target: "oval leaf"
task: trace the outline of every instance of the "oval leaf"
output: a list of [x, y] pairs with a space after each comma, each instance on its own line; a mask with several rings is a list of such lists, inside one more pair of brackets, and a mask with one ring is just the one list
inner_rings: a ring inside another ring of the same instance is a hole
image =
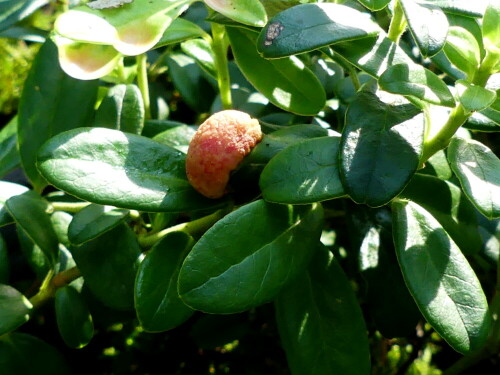
[[321, 246], [316, 252], [307, 271], [280, 294], [275, 302], [277, 322], [281, 340], [285, 350], [291, 371], [296, 375], [329, 375], [333, 374], [354, 375], [366, 375], [370, 373], [370, 356], [368, 339], [363, 315], [349, 281], [333, 256], [325, 247]]
[[120, 310], [127, 310], [133, 307], [134, 282], [136, 273], [136, 267], [140, 251], [136, 237], [128, 227], [123, 224], [97, 238], [71, 250], [74, 259], [84, 279], [85, 283], [96, 297], [106, 306]]
[[299, 59], [294, 56], [276, 60], [268, 60], [261, 57], [255, 48], [256, 34], [248, 30], [237, 28], [226, 28], [231, 43], [231, 47], [237, 63], [245, 77], [265, 96], [275, 105], [287, 111], [302, 115], [314, 115], [324, 108], [326, 98], [326, 94], [319, 80]]
[[454, 65], [471, 77], [478, 68], [480, 60], [480, 48], [478, 43], [472, 34], [468, 31], [460, 27], [452, 26], [449, 31], [444, 49], [445, 54]]
[[448, 148], [448, 157], [452, 169], [458, 178], [465, 193], [480, 212], [486, 217], [491, 219], [500, 217], [500, 161], [490, 149], [481, 143], [474, 140], [455, 137], [452, 140]]
[[175, 149], [143, 137], [115, 130], [100, 128], [80, 128], [58, 135], [47, 142], [40, 151], [38, 161], [38, 168], [48, 181], [57, 187], [77, 197], [99, 204], [149, 211], [168, 211], [177, 212], [204, 209], [220, 205], [221, 201], [205, 199], [190, 186], [185, 173], [185, 155]]
[[419, 65], [413, 64], [397, 64], [386, 70], [379, 79], [379, 84], [381, 89], [395, 94], [406, 95], [410, 95], [431, 103], [443, 106], [454, 107], [455, 101], [452, 94], [445, 83], [435, 74], [429, 70]]
[[302, 141], [294, 144], [277, 154], [265, 167], [260, 178], [260, 186], [264, 199], [271, 202], [295, 204], [311, 203], [340, 197], [345, 195], [339, 174], [339, 165], [338, 154], [340, 142], [340, 137], [323, 137]]
[[159, 332], [172, 329], [186, 321], [194, 312], [181, 301], [177, 289], [177, 284], [180, 268], [185, 257], [194, 244], [194, 239], [182, 232], [173, 232], [157, 242], [147, 255], [140, 265], [135, 282], [135, 307], [139, 321], [144, 329], [149, 332]]
[[72, 348], [81, 348], [87, 345], [93, 336], [94, 329], [92, 319], [84, 298], [80, 294], [77, 290], [70, 286], [66, 286], [58, 289], [55, 295], [55, 310], [59, 331], [66, 345]]
[[344, 5], [329, 3], [325, 4], [303, 4], [295, 6], [277, 14], [262, 30], [257, 41], [258, 50], [265, 58], [278, 58], [314, 50], [337, 42], [362, 38], [379, 33], [381, 29], [376, 23], [372, 21], [370, 15]]
[[56, 262], [59, 250], [59, 241], [51, 223], [50, 216], [46, 213], [50, 204], [34, 191], [30, 191], [10, 198], [5, 204], [8, 211], [17, 223], [31, 240], [35, 244], [41, 249], [53, 266]]
[[389, 4], [391, 0], [359, 0], [359, 2], [369, 9], [373, 11], [377, 11], [383, 9]]
[[480, 86], [474, 85], [464, 80], [456, 80], [456, 86], [457, 92], [460, 102], [466, 110], [471, 111], [480, 111], [485, 109], [495, 102], [497, 96], [495, 92], [487, 89]]
[[17, 195], [23, 194], [29, 190], [27, 187], [17, 184], [5, 181], [0, 181], [0, 227], [14, 222], [14, 220], [8, 212], [5, 206], [5, 202], [10, 198]]
[[93, 114], [93, 109], [97, 93], [98, 81], [83, 81], [74, 79], [66, 75], [61, 69], [57, 61], [57, 48], [49, 39], [39, 51], [25, 83], [20, 102], [18, 121], [18, 136], [19, 150], [24, 171], [38, 192], [46, 186], [46, 182], [39, 174], [35, 165], [36, 155], [41, 145], [51, 137], [66, 130], [88, 125]]
[[16, 329], [29, 320], [29, 314], [33, 307], [29, 300], [22, 294], [11, 286], [0, 284], [0, 336]]
[[93, 204], [86, 207], [74, 215], [73, 219], [70, 224], [68, 230], [68, 237], [70, 242], [75, 245], [79, 245], [84, 243], [97, 237], [103, 233], [117, 226], [127, 218], [129, 212], [128, 210], [115, 208], [111, 206], [105, 206]]
[[179, 276], [179, 293], [184, 302], [195, 309], [211, 313], [233, 313], [240, 312], [272, 300], [284, 286], [306, 268], [320, 235], [323, 215], [320, 204], [309, 206], [295, 206], [273, 205], [260, 200], [244, 206], [223, 218], [204, 234], [184, 261]]
[[135, 85], [131, 84], [127, 85], [122, 84], [114, 86], [110, 89], [97, 110], [94, 122], [94, 126], [121, 130], [128, 133], [140, 134], [144, 125], [144, 121], [145, 113], [143, 101], [139, 88]]
[[412, 0], [401, 0], [402, 7], [411, 32], [423, 56], [428, 57], [435, 55], [442, 49], [445, 43], [449, 25], [448, 20], [444, 12], [437, 6], [429, 4], [422, 4]]
[[196, 24], [192, 22], [182, 18], [176, 18], [172, 23], [165, 31], [159, 42], [155, 45], [155, 49], [166, 45], [179, 43], [189, 39], [200, 37], [206, 38], [208, 35], [203, 29]]
[[491, 322], [486, 298], [477, 277], [462, 253], [437, 221], [425, 210], [416, 204], [411, 202], [393, 203], [393, 212], [394, 240], [399, 261], [405, 281], [419, 308], [426, 319], [440, 335], [457, 351], [464, 354], [482, 347], [488, 335]]
[[216, 11], [229, 18], [233, 19], [233, 20], [250, 26], [261, 27], [265, 25], [267, 21], [267, 15], [264, 7], [259, 0], [204, 0], [205, 4]]
[[374, 94], [367, 92], [363, 92], [358, 94], [349, 106], [346, 116], [346, 124], [342, 135], [340, 160], [341, 164], [340, 173], [345, 190], [356, 203], [364, 203], [372, 207], [384, 205], [401, 192], [417, 169], [422, 149], [424, 130], [424, 118], [417, 108], [410, 104], [394, 105], [384, 103]]

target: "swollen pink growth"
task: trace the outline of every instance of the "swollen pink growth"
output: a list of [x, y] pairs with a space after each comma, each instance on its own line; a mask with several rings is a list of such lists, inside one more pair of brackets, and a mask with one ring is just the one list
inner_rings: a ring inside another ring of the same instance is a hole
[[243, 159], [262, 138], [262, 134], [259, 123], [256, 119], [252, 119], [248, 114], [235, 110], [226, 110], [214, 114], [201, 124], [190, 143], [186, 160], [186, 170], [188, 179], [194, 188], [203, 195], [209, 198], [219, 198], [227, 192], [226, 187], [230, 176], [230, 172], [236, 168]]

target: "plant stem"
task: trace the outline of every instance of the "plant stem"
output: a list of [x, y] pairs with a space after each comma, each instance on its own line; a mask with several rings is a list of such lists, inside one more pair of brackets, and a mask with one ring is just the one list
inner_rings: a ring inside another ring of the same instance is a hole
[[59, 273], [53, 277], [53, 270], [49, 271], [49, 272], [43, 282], [38, 293], [30, 299], [30, 301], [34, 308], [38, 308], [54, 296], [57, 290], [62, 287], [67, 285], [82, 275], [77, 267], [73, 267]]
[[399, 0], [396, 0], [394, 6], [394, 12], [389, 28], [388, 34], [388, 38], [397, 44], [400, 38], [404, 32], [406, 28], [407, 22], [401, 5]]
[[198, 235], [204, 232], [216, 222], [220, 219], [226, 214], [227, 210], [223, 209], [217, 211], [210, 215], [203, 217], [199, 219], [184, 223], [179, 224], [165, 229], [155, 233], [142, 236], [138, 237], [139, 244], [143, 247], [150, 247], [162, 238], [168, 234], [177, 231], [182, 231], [194, 236]]
[[145, 118], [146, 120], [151, 118], [150, 103], [147, 70], [147, 54], [142, 54], [137, 56], [136, 60], [137, 62], [137, 79], [139, 88], [144, 102]]
[[84, 202], [73, 203], [65, 202], [50, 202], [51, 205], [55, 211], [65, 211], [71, 213], [75, 213], [90, 205], [92, 203]]
[[228, 43], [226, 39], [225, 26], [213, 23], [211, 24], [212, 34], [212, 47], [215, 57], [215, 62], [217, 73], [217, 80], [223, 109], [232, 109], [232, 103], [229, 72], [228, 66], [227, 53]]

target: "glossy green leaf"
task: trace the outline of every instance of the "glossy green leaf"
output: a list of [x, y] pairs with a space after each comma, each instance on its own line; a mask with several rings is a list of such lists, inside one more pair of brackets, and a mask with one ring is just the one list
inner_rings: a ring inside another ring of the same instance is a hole
[[5, 38], [9, 38], [26, 41], [27, 42], [44, 43], [47, 37], [48, 31], [37, 28], [29, 26], [13, 26], [3, 31], [0, 31], [0, 37]]
[[462, 126], [465, 128], [485, 132], [500, 132], [500, 112], [495, 110], [488, 108], [480, 112], [475, 112], [468, 118], [466, 123]]
[[177, 150], [144, 137], [104, 128], [80, 128], [60, 134], [46, 143], [40, 151], [38, 161], [38, 168], [48, 181], [57, 187], [73, 195], [94, 203], [154, 212], [159, 211], [177, 212], [206, 209], [220, 205], [220, 200], [210, 200], [201, 196], [190, 186], [185, 173], [185, 156]]
[[442, 149], [435, 154], [425, 163], [424, 168], [419, 170], [419, 173], [424, 174], [435, 176], [442, 180], [449, 180], [453, 174], [447, 160], [445, 152]]
[[496, 54], [500, 54], [500, 3], [498, 0], [489, 1], [488, 7], [487, 7], [483, 18], [482, 27], [482, 31], [485, 43], [485, 47], [491, 52]]
[[239, 208], [219, 221], [203, 235], [186, 258], [180, 271], [178, 291], [183, 301], [192, 308], [211, 313], [234, 313], [243, 311], [270, 301], [277, 295], [282, 288], [307, 267], [321, 232], [323, 213], [321, 205], [317, 204], [310, 206], [290, 206], [269, 204], [261, 199]]
[[15, 196], [8, 199], [5, 204], [8, 211], [14, 219], [17, 225], [21, 227], [26, 234], [43, 252], [51, 264], [55, 264], [57, 259], [59, 250], [58, 245], [59, 241], [51, 223], [50, 217], [47, 213], [49, 206], [48, 202], [33, 191], [29, 191], [20, 195]]
[[369, 9], [373, 11], [376, 11], [384, 9], [390, 2], [392, 0], [359, 0], [359, 2]]
[[63, 357], [54, 347], [35, 337], [24, 333], [16, 333], [0, 337], [0, 363], [2, 363], [2, 370], [5, 374], [32, 375], [51, 375], [55, 374], [62, 375], [70, 375], [71, 372]]
[[68, 237], [70, 242], [75, 245], [80, 245], [88, 241], [93, 239], [117, 226], [127, 218], [129, 211], [124, 209], [121, 209], [110, 206], [104, 206], [95, 204], [91, 204], [75, 214], [68, 228]]
[[400, 197], [411, 200], [421, 206], [434, 216], [462, 251], [463, 253], [468, 255], [478, 253], [482, 246], [482, 241], [478, 231], [478, 222], [476, 216], [474, 207], [463, 193], [459, 187], [447, 181], [431, 176], [415, 174], [405, 189], [401, 194]]
[[0, 178], [2, 177], [12, 170], [20, 165], [20, 158], [19, 153], [17, 149], [17, 115], [6, 125], [0, 131]]
[[438, 53], [443, 47], [445, 43], [449, 24], [446, 16], [440, 8], [434, 5], [424, 3], [420, 3], [413, 0], [401, 0], [401, 4], [410, 30], [423, 56], [432, 56]]
[[164, 131], [156, 135], [151, 139], [161, 143], [174, 148], [184, 153], [187, 153], [190, 141], [196, 132], [194, 128], [183, 124]]
[[456, 86], [457, 92], [460, 102], [466, 110], [471, 111], [480, 111], [485, 109], [495, 102], [497, 97], [495, 92], [487, 89], [480, 86], [474, 85], [464, 80], [456, 80]]
[[268, 16], [268, 17], [272, 17], [278, 13], [284, 10], [289, 8], [300, 4], [302, 0], [260, 0], [260, 1], [264, 6], [265, 9]]
[[0, 235], [0, 284], [5, 284], [7, 283], [9, 279], [10, 269], [9, 259], [7, 250], [7, 246], [1, 234]]
[[392, 66], [383, 73], [379, 80], [380, 88], [391, 93], [403, 95], [410, 95], [431, 103], [443, 106], [454, 107], [455, 101], [452, 94], [445, 83], [435, 74], [429, 70], [419, 65], [413, 64], [398, 64]]
[[0, 32], [9, 28], [9, 27], [26, 18], [38, 9], [48, 4], [50, 0], [3, 0], [0, 4]]
[[209, 42], [204, 39], [198, 39], [192, 39], [181, 43], [181, 47], [182, 51], [195, 60], [200, 66], [203, 69], [208, 73], [215, 78], [217, 78], [217, 71], [215, 65], [215, 57], [211, 46]]
[[480, 48], [474, 36], [468, 31], [460, 27], [452, 26], [449, 30], [446, 43], [443, 49], [446, 55], [453, 64], [469, 76], [472, 76], [478, 67], [480, 60]]
[[47, 41], [40, 50], [35, 60], [25, 83], [20, 103], [18, 119], [18, 136], [19, 150], [24, 171], [32, 183], [35, 189], [39, 191], [46, 186], [46, 182], [39, 174], [35, 165], [36, 155], [41, 145], [51, 137], [66, 130], [88, 125], [93, 114], [93, 108], [97, 93], [98, 81], [83, 81], [74, 79], [66, 75], [61, 69], [57, 61], [57, 49], [51, 41]]
[[313, 50], [335, 43], [348, 40], [354, 40], [377, 34], [381, 31], [380, 27], [372, 21], [370, 15], [340, 4], [328, 3], [319, 3], [317, 4], [301, 4], [288, 9], [276, 15], [260, 33], [257, 43], [258, 50], [265, 58], [276, 58], [288, 56]]
[[133, 84], [126, 85], [121, 84], [113, 87], [109, 90], [106, 96], [102, 101], [96, 113], [94, 122], [94, 126], [121, 130], [128, 133], [140, 134], [144, 125], [144, 121], [145, 113], [143, 101], [139, 88]]
[[452, 169], [458, 178], [466, 195], [481, 213], [489, 219], [500, 217], [500, 160], [490, 149], [478, 141], [465, 139], [456, 137], [452, 139], [448, 148], [448, 158]]
[[29, 315], [33, 306], [25, 296], [11, 286], [0, 284], [0, 336], [14, 330], [29, 320]]
[[462, 15], [453, 14], [447, 13], [446, 15], [450, 26], [456, 26], [466, 30], [472, 34], [476, 40], [480, 48], [481, 58], [484, 58], [485, 52], [484, 48], [483, 37], [480, 24], [478, 19]]
[[339, 163], [338, 156], [340, 141], [340, 137], [323, 137], [303, 141], [293, 144], [276, 155], [267, 165], [262, 172], [260, 180], [260, 187], [265, 200], [278, 203], [300, 204], [316, 202], [340, 197], [345, 195], [339, 174]]
[[53, 268], [52, 263], [48, 259], [40, 248], [40, 247], [33, 243], [33, 242], [26, 234], [23, 229], [18, 227], [17, 230], [17, 235], [21, 251], [28, 264], [35, 274], [37, 279], [41, 282], [45, 278], [49, 270]]
[[196, 24], [188, 20], [181, 18], [176, 18], [166, 30], [159, 41], [155, 46], [155, 49], [166, 45], [179, 43], [189, 39], [201, 37], [206, 37], [208, 34], [200, 27]]
[[400, 265], [407, 285], [424, 317], [450, 346], [457, 351], [464, 354], [482, 347], [489, 333], [491, 322], [487, 301], [478, 279], [465, 257], [437, 221], [425, 210], [413, 202], [399, 202], [393, 204], [393, 214], [394, 240]]
[[419, 311], [404, 282], [397, 260], [392, 239], [390, 210], [386, 207], [375, 209], [371, 209], [361, 205], [352, 205], [348, 212], [348, 222], [349, 235], [355, 246], [353, 250], [359, 250], [358, 261], [360, 271], [363, 278], [366, 292], [359, 293], [365, 296], [369, 314], [372, 318], [377, 329], [385, 338], [403, 337], [413, 334], [421, 316]]
[[388, 104], [382, 101], [374, 94], [367, 92], [360, 92], [348, 107], [345, 126], [342, 136], [340, 148], [340, 173], [346, 193], [357, 203], [364, 203], [372, 207], [384, 205], [401, 192], [417, 169], [422, 149], [424, 129], [424, 117], [417, 108], [410, 104]]
[[55, 295], [55, 311], [59, 332], [66, 345], [72, 348], [81, 348], [87, 345], [92, 338], [94, 330], [92, 318], [85, 301], [78, 291], [71, 286], [65, 286], [58, 289]]
[[370, 375], [370, 356], [368, 339], [363, 315], [349, 281], [334, 257], [325, 247], [321, 246], [316, 252], [307, 271], [281, 293], [276, 300], [276, 317], [281, 340], [287, 356], [288, 363], [292, 373], [298, 375], [314, 374], [319, 375], [341, 374], [346, 375]]
[[136, 268], [140, 251], [135, 235], [128, 227], [122, 224], [107, 232], [97, 238], [71, 250], [74, 259], [84, 279], [86, 284], [95, 296], [106, 306], [120, 310], [128, 310], [133, 308], [134, 281], [136, 274]]
[[162, 239], [149, 251], [139, 267], [135, 283], [135, 307], [139, 321], [144, 329], [149, 332], [159, 332], [172, 329], [186, 321], [194, 312], [181, 301], [177, 289], [177, 284], [180, 268], [185, 257], [194, 244], [194, 240], [183, 232], [173, 232]]
[[460, 70], [454, 65], [450, 61], [443, 50], [438, 53], [430, 58], [433, 64], [435, 64], [437, 68], [445, 73], [454, 79], [461, 79], [466, 78], [465, 73]]
[[326, 96], [324, 90], [316, 76], [295, 56], [274, 60], [269, 60], [262, 58], [254, 47], [257, 35], [251, 31], [235, 28], [227, 28], [227, 32], [235, 59], [239, 67], [245, 76], [255, 87], [259, 91], [275, 105], [287, 111], [302, 115], [315, 115], [325, 106]]
[[421, 3], [437, 6], [450, 13], [468, 16], [471, 17], [482, 17], [489, 0], [479, 0], [475, 1], [465, 0], [420, 0]]
[[68, 229], [73, 217], [72, 215], [66, 212], [62, 211], [56, 211], [50, 216], [51, 222], [59, 242], [66, 247], [70, 247], [71, 245], [68, 236]]
[[204, 0], [205, 4], [216, 11], [233, 20], [250, 26], [261, 27], [265, 25], [267, 21], [267, 15], [264, 7], [259, 0]]
[[375, 77], [378, 77], [391, 66], [404, 63], [409, 64], [414, 63], [411, 59], [399, 46], [386, 37], [385, 33], [381, 32], [378, 37], [369, 37], [358, 40], [341, 42], [335, 44], [330, 47], [354, 65], [365, 72]]
[[29, 190], [27, 187], [17, 184], [9, 182], [4, 181], [0, 181], [0, 227], [14, 222], [14, 220], [8, 212], [5, 206], [5, 202], [10, 198], [17, 195], [23, 194]]
[[186, 103], [197, 112], [207, 112], [213, 99], [213, 90], [211, 86], [204, 76], [204, 72], [195, 61], [193, 58], [181, 53], [170, 53], [165, 60], [175, 87], [179, 92]]

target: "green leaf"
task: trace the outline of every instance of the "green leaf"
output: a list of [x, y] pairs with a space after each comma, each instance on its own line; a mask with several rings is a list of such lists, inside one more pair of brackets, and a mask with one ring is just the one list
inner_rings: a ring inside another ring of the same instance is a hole
[[440, 8], [434, 5], [417, 2], [413, 0], [401, 0], [401, 4], [410, 30], [423, 56], [428, 57], [435, 55], [442, 49], [445, 43], [449, 24], [446, 16]]
[[471, 201], [482, 214], [490, 219], [500, 217], [500, 161], [496, 155], [487, 147], [478, 141], [465, 139], [456, 137], [452, 139], [448, 148], [448, 158], [452, 169], [458, 178], [465, 193]]
[[314, 374], [319, 375], [339, 374], [348, 375], [366, 375], [370, 373], [370, 356], [368, 339], [362, 313], [349, 281], [333, 256], [325, 247], [321, 246], [315, 253], [308, 270], [281, 293], [276, 300], [276, 316], [281, 340], [287, 356], [288, 363], [292, 373], [298, 375]]
[[102, 101], [96, 113], [94, 122], [94, 126], [121, 130], [128, 133], [140, 134], [144, 125], [144, 120], [145, 114], [143, 100], [139, 88], [133, 84], [126, 85], [121, 84], [113, 87], [109, 90], [106, 96]]
[[462, 126], [465, 128], [485, 132], [500, 132], [500, 112], [495, 110], [488, 108], [480, 112], [475, 112], [468, 118], [466, 123]]
[[359, 2], [369, 9], [373, 11], [378, 11], [383, 9], [389, 4], [391, 0], [359, 0]]
[[403, 95], [410, 95], [431, 103], [443, 106], [454, 107], [455, 101], [452, 94], [445, 83], [435, 74], [429, 70], [419, 65], [413, 64], [398, 64], [392, 66], [383, 73], [379, 80], [380, 88], [391, 93]]
[[23, 194], [29, 190], [27, 187], [17, 184], [9, 182], [4, 181], [0, 181], [0, 227], [14, 222], [14, 220], [8, 212], [4, 206], [6, 201], [10, 198], [17, 195]]
[[46, 186], [46, 182], [39, 174], [35, 165], [36, 155], [41, 145], [51, 137], [66, 130], [89, 125], [97, 93], [98, 81], [83, 81], [74, 79], [66, 75], [61, 69], [57, 60], [57, 48], [49, 39], [41, 48], [35, 60], [25, 83], [19, 107], [18, 124], [18, 134], [19, 150], [24, 171], [37, 191], [41, 191]]
[[53, 266], [46, 256], [44, 254], [40, 247], [34, 244], [32, 240], [28, 237], [22, 228], [18, 227], [17, 230], [17, 235], [20, 247], [24, 257], [31, 268], [34, 272], [38, 281], [43, 281], [49, 271]]
[[467, 30], [460, 27], [452, 26], [449, 30], [446, 43], [443, 49], [446, 55], [453, 64], [468, 75], [470, 78], [478, 68], [480, 61], [480, 48], [474, 36]]
[[400, 197], [411, 200], [421, 206], [434, 216], [462, 251], [465, 254], [469, 255], [478, 253], [483, 245], [478, 230], [478, 222], [476, 216], [476, 212], [473, 206], [458, 186], [451, 183], [432, 176], [423, 175], [416, 173], [405, 189], [401, 194]]
[[267, 58], [276, 58], [288, 56], [313, 50], [335, 43], [348, 40], [354, 40], [377, 34], [381, 31], [380, 27], [372, 21], [370, 15], [340, 4], [328, 3], [304, 4], [295, 6], [277, 14], [260, 33], [257, 42], [257, 48], [262, 55]]
[[0, 363], [2, 363], [2, 370], [5, 374], [34, 375], [51, 375], [55, 374], [62, 375], [70, 375], [71, 372], [63, 357], [54, 347], [35, 337], [27, 334], [17, 332], [0, 338]]
[[10, 267], [7, 249], [7, 246], [1, 234], [0, 235], [0, 284], [4, 284], [8, 282], [9, 277], [10, 273]]
[[264, 26], [267, 21], [267, 15], [264, 7], [259, 0], [204, 0], [205, 4], [214, 10], [231, 19], [240, 23], [251, 26], [260, 27]]
[[192, 22], [182, 18], [176, 18], [171, 24], [165, 31], [161, 38], [155, 46], [157, 48], [168, 45], [172, 44], [176, 44], [184, 41], [190, 39], [200, 37], [207, 37], [208, 35], [203, 29], [196, 24]]
[[268, 16], [268, 17], [272, 17], [278, 13], [284, 10], [299, 4], [301, 3], [301, 0], [260, 0], [264, 7]]
[[401, 192], [417, 169], [422, 149], [424, 129], [424, 117], [417, 108], [410, 104], [388, 104], [380, 100], [376, 95], [369, 92], [360, 92], [348, 107], [345, 126], [342, 136], [340, 148], [340, 173], [346, 193], [357, 203], [364, 203], [372, 207], [382, 206]]
[[215, 65], [215, 57], [211, 46], [209, 42], [204, 39], [192, 39], [181, 43], [181, 47], [182, 51], [195, 60], [199, 65], [203, 69], [214, 78], [217, 78], [217, 71]]
[[247, 30], [235, 28], [227, 28], [232, 50], [238, 65], [245, 77], [265, 96], [275, 105], [287, 111], [302, 115], [315, 115], [325, 106], [326, 96], [324, 90], [316, 76], [295, 56], [274, 60], [268, 60], [261, 57], [255, 48], [256, 34]]
[[471, 111], [480, 111], [485, 109], [495, 102], [497, 96], [495, 92], [487, 89], [480, 86], [474, 85], [464, 80], [457, 80], [456, 85], [457, 93], [460, 101], [466, 110]]
[[360, 69], [374, 77], [378, 77], [391, 66], [404, 63], [409, 64], [414, 64], [411, 59], [399, 46], [386, 37], [385, 33], [381, 32], [378, 37], [369, 37], [353, 41], [338, 42], [330, 47], [332, 49]]
[[122, 224], [107, 232], [97, 238], [71, 250], [74, 259], [84, 279], [85, 283], [96, 297], [106, 306], [120, 310], [128, 310], [133, 308], [134, 283], [138, 258], [140, 254], [140, 249], [136, 237], [126, 225]]
[[393, 214], [394, 240], [400, 265], [407, 285], [424, 317], [452, 348], [461, 353], [465, 354], [482, 347], [489, 333], [491, 318], [488, 311], [488, 304], [480, 283], [465, 257], [437, 221], [424, 209], [412, 202], [393, 203]]
[[0, 284], [0, 336], [16, 329], [29, 320], [29, 315], [33, 306], [25, 296], [11, 286]]
[[424, 174], [435, 176], [442, 180], [449, 180], [453, 175], [453, 174], [447, 160], [445, 152], [442, 150], [440, 150], [431, 157], [425, 164], [424, 168], [419, 170], [419, 173]]
[[72, 348], [81, 348], [87, 345], [93, 336], [94, 329], [91, 315], [84, 299], [77, 290], [70, 286], [65, 286], [58, 289], [55, 295], [55, 310], [58, 328], [61, 335], [66, 345]]
[[3, 0], [0, 4], [0, 32], [9, 28], [9, 27], [26, 18], [38, 9], [48, 4], [50, 0]]
[[58, 257], [59, 247], [59, 242], [51, 222], [50, 217], [47, 213], [50, 204], [38, 194], [32, 191], [27, 192], [10, 198], [6, 201], [5, 205], [8, 211], [14, 219], [17, 225], [22, 228], [26, 234], [43, 252], [53, 266], [56, 262]]
[[500, 54], [500, 3], [498, 0], [489, 1], [488, 7], [487, 7], [483, 18], [482, 27], [482, 32], [484, 39], [485, 43], [485, 47], [491, 52], [496, 54]]
[[20, 165], [20, 158], [19, 153], [17, 149], [17, 115], [6, 125], [0, 131], [0, 177], [5, 175], [12, 170], [16, 168]]
[[186, 258], [180, 271], [178, 291], [183, 301], [192, 308], [211, 313], [234, 313], [244, 311], [272, 300], [284, 286], [306, 268], [321, 233], [323, 213], [321, 205], [299, 206], [272, 205], [260, 200], [241, 207], [219, 221], [203, 235]]
[[204, 198], [191, 187], [185, 173], [185, 155], [174, 149], [144, 137], [104, 128], [80, 128], [60, 134], [47, 142], [40, 151], [38, 161], [39, 170], [50, 183], [75, 196], [94, 203], [147, 211], [162, 211], [177, 212], [206, 209], [220, 205], [221, 201]]
[[345, 195], [339, 174], [339, 163], [338, 156], [340, 141], [340, 137], [322, 137], [302, 141], [289, 146], [275, 156], [267, 165], [261, 174], [260, 185], [264, 199], [271, 202], [295, 204], [311, 203], [340, 197]]
[[358, 262], [360, 271], [366, 285], [366, 293], [359, 293], [365, 296], [368, 309], [377, 329], [385, 338], [403, 337], [413, 334], [416, 326], [422, 317], [404, 282], [397, 260], [392, 239], [391, 216], [390, 210], [386, 207], [378, 209], [372, 209], [359, 205], [352, 205], [348, 211], [349, 234], [355, 246], [353, 250], [359, 250]]
[[480, 48], [481, 58], [484, 58], [485, 53], [482, 33], [480, 24], [478, 19], [462, 15], [453, 14], [447, 13], [446, 15], [450, 26], [456, 26], [466, 30], [472, 34], [476, 40]]
[[70, 247], [71, 245], [68, 236], [68, 229], [73, 217], [72, 215], [63, 211], [56, 211], [50, 216], [51, 222], [59, 242], [66, 247]]
[[207, 112], [213, 100], [213, 90], [208, 81], [205, 79], [203, 70], [198, 65], [193, 58], [181, 53], [170, 53], [165, 60], [175, 87], [179, 92], [186, 103], [193, 109], [198, 112]]
[[124, 209], [121, 209], [110, 206], [106, 206], [91, 204], [75, 214], [68, 228], [68, 237], [70, 242], [75, 245], [80, 245], [99, 236], [115, 227], [121, 223], [127, 218], [129, 211]]
[[182, 124], [180, 125], [164, 131], [154, 136], [152, 139], [156, 141], [166, 145], [174, 148], [186, 154], [189, 146], [189, 144], [196, 131], [191, 127]]
[[172, 329], [186, 321], [194, 312], [181, 301], [177, 289], [177, 284], [180, 268], [185, 257], [194, 244], [194, 240], [188, 235], [183, 232], [173, 232], [160, 240], [148, 253], [139, 267], [135, 283], [135, 307], [139, 321], [144, 329], [149, 332], [159, 332]]
[[433, 5], [441, 8], [447, 12], [454, 14], [464, 15], [471, 17], [482, 17], [486, 7], [488, 0], [480, 0], [476, 1], [464, 0], [419, 0], [425, 4]]

